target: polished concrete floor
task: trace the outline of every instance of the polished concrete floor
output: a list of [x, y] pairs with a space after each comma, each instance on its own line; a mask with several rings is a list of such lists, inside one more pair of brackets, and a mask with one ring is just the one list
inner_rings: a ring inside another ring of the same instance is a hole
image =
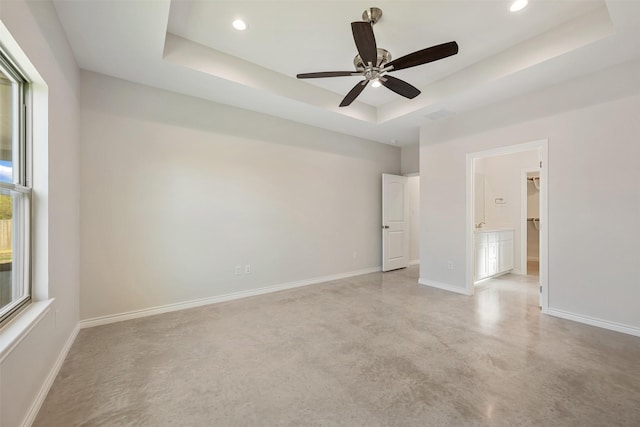
[[35, 426], [491, 426], [640, 426], [640, 339], [540, 314], [537, 305], [537, 278], [509, 275], [480, 283], [473, 298], [417, 285], [417, 267], [392, 272], [371, 274], [288, 291], [81, 330], [37, 418]]

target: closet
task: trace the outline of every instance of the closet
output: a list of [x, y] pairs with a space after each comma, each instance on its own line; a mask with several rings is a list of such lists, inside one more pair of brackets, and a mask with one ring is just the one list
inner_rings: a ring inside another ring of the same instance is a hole
[[539, 270], [539, 243], [540, 239], [539, 235], [540, 223], [540, 176], [539, 172], [531, 172], [527, 174], [527, 274], [532, 274], [537, 275]]

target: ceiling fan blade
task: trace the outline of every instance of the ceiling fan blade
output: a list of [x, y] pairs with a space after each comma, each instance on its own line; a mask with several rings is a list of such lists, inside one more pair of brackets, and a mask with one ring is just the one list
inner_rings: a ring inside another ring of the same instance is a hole
[[369, 80], [363, 80], [355, 85], [342, 101], [339, 106], [344, 107], [350, 105], [359, 95], [363, 91], [367, 84]]
[[385, 65], [385, 67], [393, 67], [393, 71], [413, 67], [445, 58], [454, 55], [458, 53], [458, 46], [456, 41], [450, 42], [434, 46], [408, 54], [392, 61]]
[[359, 54], [365, 64], [372, 63], [375, 67], [377, 64], [377, 49], [375, 37], [373, 31], [372, 26], [369, 22], [360, 21], [351, 23], [354, 40]]
[[384, 86], [398, 94], [407, 98], [412, 99], [419, 95], [422, 92], [410, 84], [402, 80], [389, 75], [385, 75], [379, 79]]
[[358, 76], [362, 73], [351, 71], [331, 71], [329, 72], [319, 72], [307, 73], [297, 74], [297, 79], [318, 78], [332, 77], [353, 76]]

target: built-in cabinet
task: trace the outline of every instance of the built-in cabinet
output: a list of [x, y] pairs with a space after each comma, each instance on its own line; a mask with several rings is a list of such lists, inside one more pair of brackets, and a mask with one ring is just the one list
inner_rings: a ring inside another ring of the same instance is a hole
[[514, 233], [513, 229], [495, 229], [491, 230], [477, 230], [475, 233], [475, 282], [486, 278], [503, 274], [512, 270], [514, 266], [514, 252], [513, 239]]

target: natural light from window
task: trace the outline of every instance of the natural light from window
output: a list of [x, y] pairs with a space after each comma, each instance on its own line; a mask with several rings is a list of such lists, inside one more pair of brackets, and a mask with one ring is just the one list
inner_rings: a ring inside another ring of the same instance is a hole
[[26, 83], [20, 73], [4, 55], [0, 55], [0, 321], [5, 320], [30, 299], [29, 255], [30, 197], [31, 190], [28, 186], [27, 173], [27, 155], [25, 117], [25, 93]]

